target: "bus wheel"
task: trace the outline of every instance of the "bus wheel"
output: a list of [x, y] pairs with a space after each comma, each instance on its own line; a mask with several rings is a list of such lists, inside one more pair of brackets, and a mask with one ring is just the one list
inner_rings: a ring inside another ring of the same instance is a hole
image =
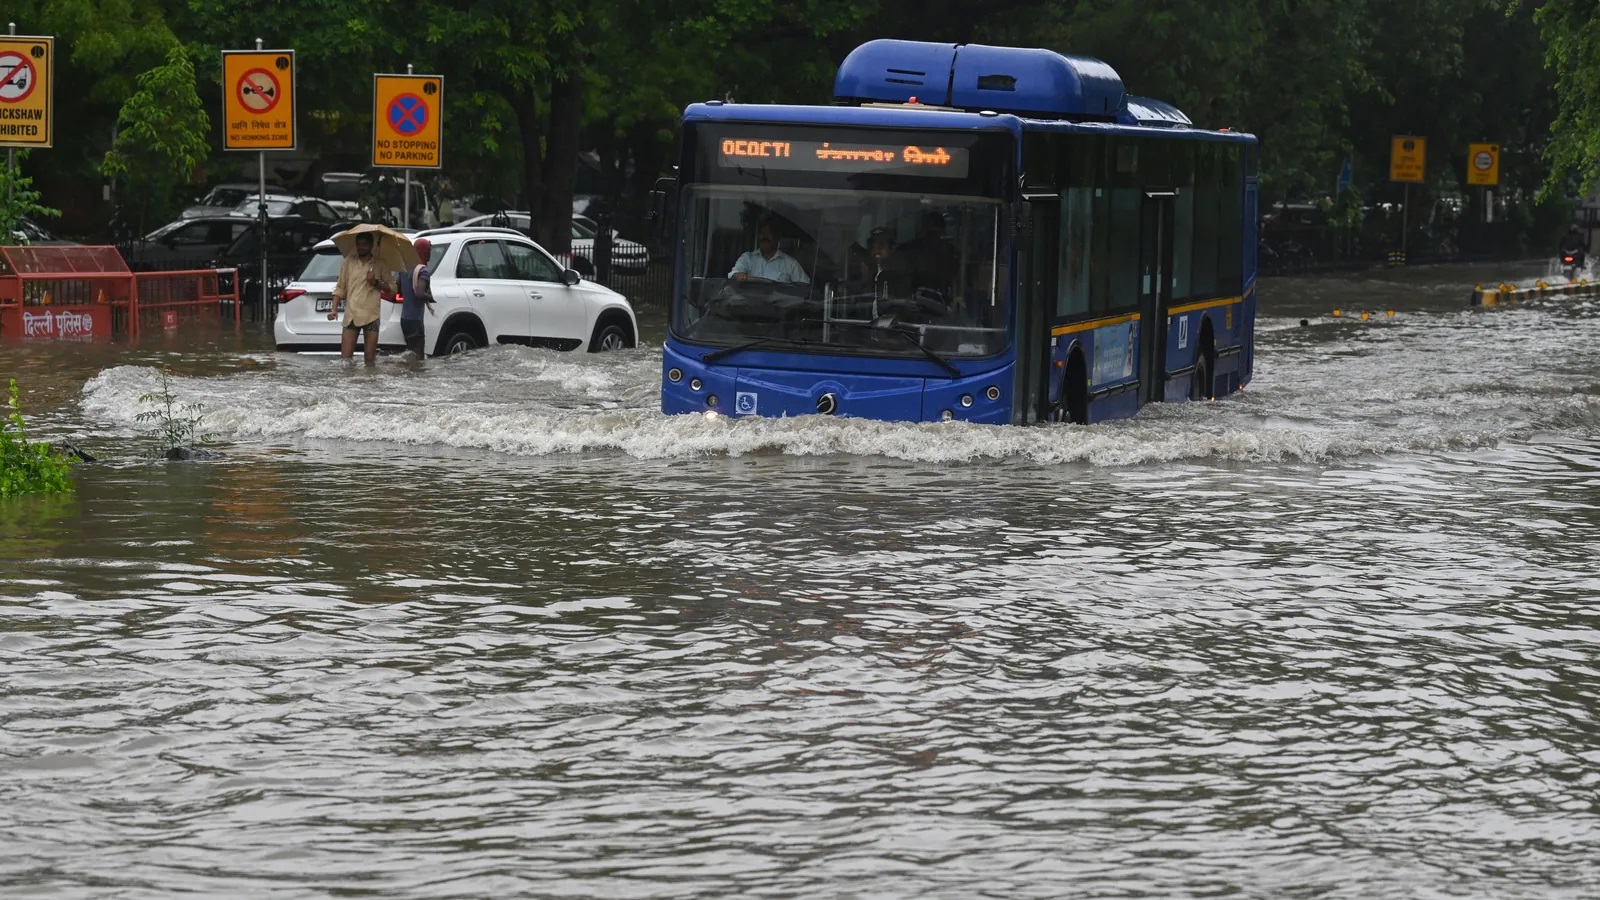
[[1214, 389], [1210, 347], [1202, 347], [1197, 353], [1189, 399], [1194, 401], [1214, 399]]
[[1086, 369], [1081, 353], [1075, 351], [1069, 360], [1064, 373], [1057, 401], [1051, 408], [1049, 417], [1051, 422], [1062, 422], [1074, 424], [1087, 424], [1088, 390]]

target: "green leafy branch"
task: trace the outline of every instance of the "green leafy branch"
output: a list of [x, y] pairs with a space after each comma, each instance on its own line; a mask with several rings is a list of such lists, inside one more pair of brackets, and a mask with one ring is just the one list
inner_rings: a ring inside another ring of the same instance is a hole
[[144, 394], [138, 398], [141, 403], [155, 404], [156, 408], [137, 414], [135, 420], [146, 425], [142, 429], [162, 442], [161, 456], [180, 448], [200, 446], [212, 442], [215, 436], [198, 431], [204, 417], [198, 404], [180, 404], [171, 390], [169, 368], [163, 367], [160, 372], [161, 380], [160, 390]]
[[48, 444], [30, 443], [27, 439], [25, 424], [21, 414], [17, 381], [10, 379], [6, 416], [0, 422], [0, 498], [32, 493], [69, 493], [75, 488], [70, 476], [71, 461], [68, 457], [53, 450]]
[[26, 217], [59, 215], [60, 211], [41, 204], [42, 194], [32, 188], [32, 178], [21, 174], [21, 164], [28, 158], [29, 150], [20, 150], [15, 153], [15, 167], [10, 169], [0, 164], [0, 244], [10, 244], [21, 220]]

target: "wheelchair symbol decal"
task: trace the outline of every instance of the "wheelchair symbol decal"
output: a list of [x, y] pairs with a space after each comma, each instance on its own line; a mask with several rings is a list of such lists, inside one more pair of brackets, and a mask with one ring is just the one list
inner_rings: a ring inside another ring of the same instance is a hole
[[757, 411], [757, 394], [753, 392], [736, 392], [736, 410], [738, 414], [745, 415], [754, 415]]

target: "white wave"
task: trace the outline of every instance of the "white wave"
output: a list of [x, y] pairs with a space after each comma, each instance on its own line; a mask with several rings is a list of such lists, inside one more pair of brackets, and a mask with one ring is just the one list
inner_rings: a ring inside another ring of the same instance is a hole
[[[814, 416], [785, 419], [729, 419], [659, 413], [660, 350], [590, 355], [501, 347], [417, 366], [385, 361], [370, 371], [332, 359], [284, 358], [259, 367], [210, 376], [174, 376], [169, 383], [178, 402], [197, 406], [206, 431], [236, 442], [288, 444], [306, 440], [478, 450], [520, 455], [619, 453], [642, 459], [766, 454], [875, 456], [922, 462], [967, 463], [991, 460], [1124, 466], [1192, 459], [1316, 462], [1373, 454], [1477, 448], [1547, 430], [1584, 432], [1600, 428], [1600, 402], [1595, 399], [1595, 325], [1524, 310], [1518, 322], [1496, 322], [1468, 311], [1454, 311], [1376, 327], [1358, 324], [1263, 331], [1256, 381], [1244, 393], [1212, 403], [1147, 406], [1135, 419], [1087, 426], [999, 427], [960, 423], [908, 424]], [[103, 371], [84, 386], [83, 412], [115, 427], [133, 430], [137, 414], [151, 407], [138, 398], [159, 389], [160, 375], [150, 367], [122, 366]]]

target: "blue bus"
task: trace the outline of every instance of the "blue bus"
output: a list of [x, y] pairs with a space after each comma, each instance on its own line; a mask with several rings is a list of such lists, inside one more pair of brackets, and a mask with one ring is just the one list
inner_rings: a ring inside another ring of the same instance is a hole
[[996, 424], [1089, 423], [1134, 415], [1144, 403], [1207, 399], [1230, 394], [1249, 381], [1253, 370], [1258, 142], [1249, 134], [1197, 129], [1171, 104], [1128, 95], [1116, 71], [1101, 61], [1043, 50], [876, 39], [851, 51], [836, 74], [834, 106], [744, 105], [711, 101], [686, 108], [673, 209], [674, 283], [662, 383], [663, 412], [775, 417], [820, 414], [897, 421], [966, 421]]

